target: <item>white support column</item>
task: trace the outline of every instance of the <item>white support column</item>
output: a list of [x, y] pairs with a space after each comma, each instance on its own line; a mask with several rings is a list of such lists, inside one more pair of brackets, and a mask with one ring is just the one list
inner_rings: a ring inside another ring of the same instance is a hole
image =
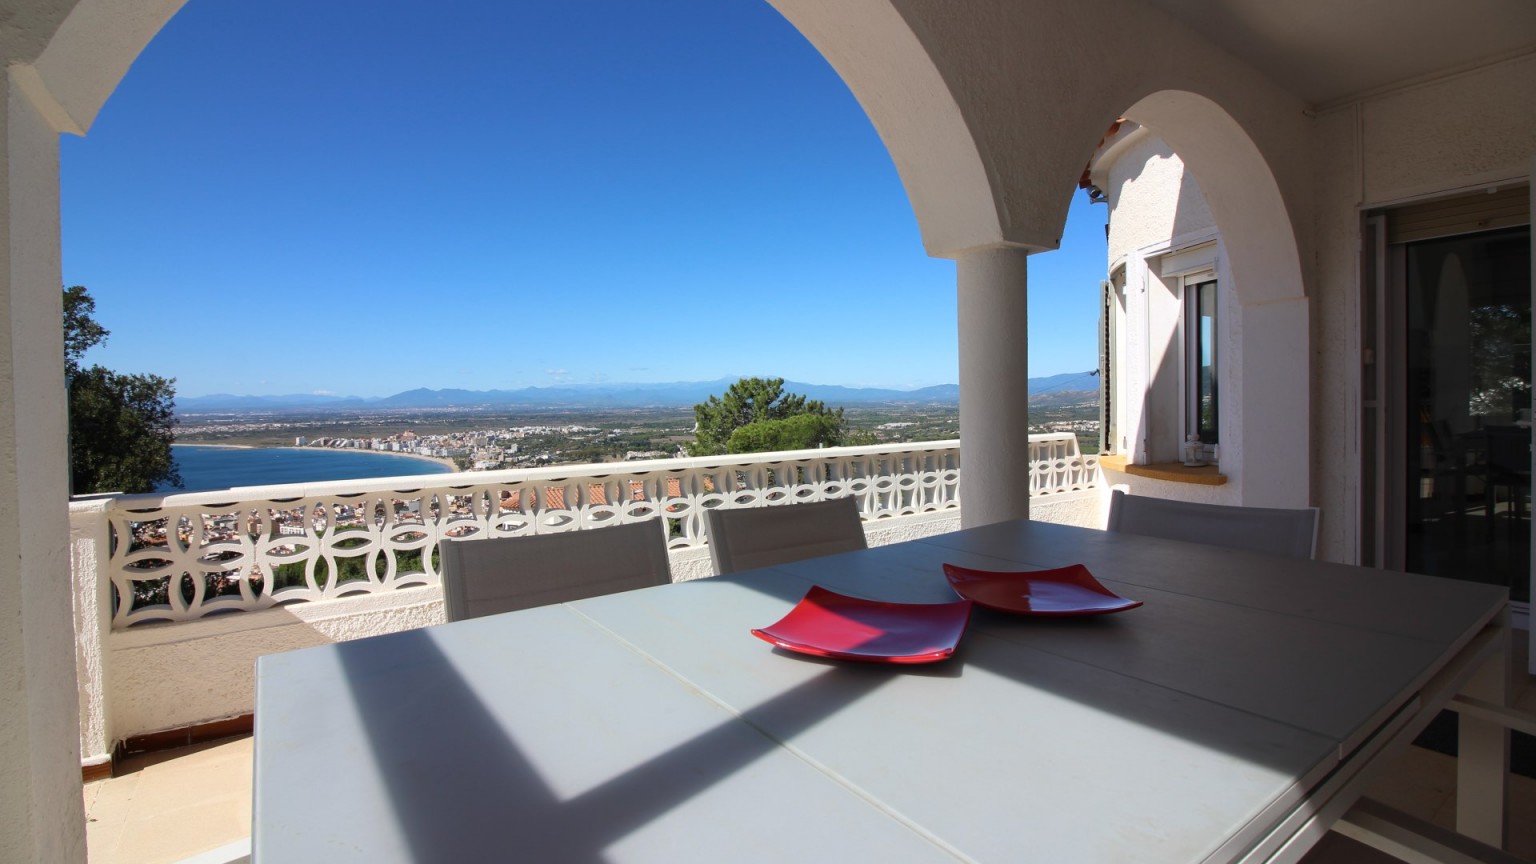
[[59, 240], [58, 132], [16, 86], [18, 72], [31, 73], [24, 65], [10, 65], [0, 86], [0, 333], [0, 561], [0, 789], [0, 861], [85, 862], [86, 855], [79, 744], [74, 634], [68, 556], [67, 465]]
[[962, 526], [970, 527], [1029, 517], [1029, 463], [1027, 331], [1027, 253], [1022, 248], [991, 248], [968, 253], [957, 260], [959, 338]]

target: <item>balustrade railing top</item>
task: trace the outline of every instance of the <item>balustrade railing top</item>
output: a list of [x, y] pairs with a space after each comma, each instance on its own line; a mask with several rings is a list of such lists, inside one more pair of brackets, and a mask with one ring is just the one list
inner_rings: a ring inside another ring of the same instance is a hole
[[[217, 612], [260, 609], [287, 602], [310, 601], [438, 583], [437, 545], [444, 539], [477, 539], [568, 531], [650, 519], [666, 519], [673, 550], [704, 546], [704, 512], [710, 508], [767, 506], [854, 496], [866, 520], [959, 508], [959, 441], [946, 441], [726, 456], [577, 465], [229, 489], [212, 492], [116, 496], [74, 504], [77, 519], [98, 513], [103, 522], [94, 532], [109, 553], [96, 555], [111, 582], [114, 630], [142, 622], [191, 620]], [[1098, 476], [1096, 458], [1080, 455], [1074, 435], [1031, 435], [1031, 496], [1094, 487]]]

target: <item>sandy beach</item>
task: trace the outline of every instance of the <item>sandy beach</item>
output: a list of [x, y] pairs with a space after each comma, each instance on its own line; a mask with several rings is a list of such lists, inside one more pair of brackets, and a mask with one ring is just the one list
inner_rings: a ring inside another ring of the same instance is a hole
[[[343, 452], [355, 452], [407, 458], [433, 462], [447, 466], [454, 473], [458, 473], [459, 469], [457, 465], [452, 459], [440, 457], [426, 456], [418, 454], [391, 451], [355, 449]], [[288, 447], [280, 449], [317, 450], [325, 450], [330, 448], [302, 448]]]
[[[249, 445], [219, 444], [193, 443], [186, 443], [175, 441], [173, 445], [179, 447], [196, 447], [210, 449], [262, 449]], [[289, 447], [288, 449], [298, 449]]]

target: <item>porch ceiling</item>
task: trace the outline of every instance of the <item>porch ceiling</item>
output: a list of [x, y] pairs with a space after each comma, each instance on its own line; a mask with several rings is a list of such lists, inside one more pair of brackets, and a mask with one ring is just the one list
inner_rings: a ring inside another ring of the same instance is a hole
[[1526, 0], [1397, 0], [1288, 0], [1282, 4], [1267, 0], [1149, 0], [1217, 45], [1229, 50], [1308, 103], [1319, 105], [1395, 83], [1483, 62], [1536, 47], [1536, 4]]

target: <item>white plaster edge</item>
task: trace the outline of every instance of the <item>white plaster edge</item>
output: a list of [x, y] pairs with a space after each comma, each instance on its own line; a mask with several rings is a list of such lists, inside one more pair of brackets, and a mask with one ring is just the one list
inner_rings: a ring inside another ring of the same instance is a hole
[[30, 64], [12, 64], [8, 70], [16, 89], [56, 132], [85, 136], [85, 131], [54, 96], [35, 66]]
[[294, 603], [256, 611], [224, 613], [188, 621], [149, 623], [111, 632], [111, 650], [135, 649], [174, 644], [236, 633], [345, 618], [361, 614], [394, 611], [429, 605], [442, 600], [441, 588], [436, 585], [421, 585], [332, 599]]
[[872, 546], [881, 545], [958, 530], [961, 511], [959, 507], [942, 510], [884, 518], [864, 523], [866, 538]]

